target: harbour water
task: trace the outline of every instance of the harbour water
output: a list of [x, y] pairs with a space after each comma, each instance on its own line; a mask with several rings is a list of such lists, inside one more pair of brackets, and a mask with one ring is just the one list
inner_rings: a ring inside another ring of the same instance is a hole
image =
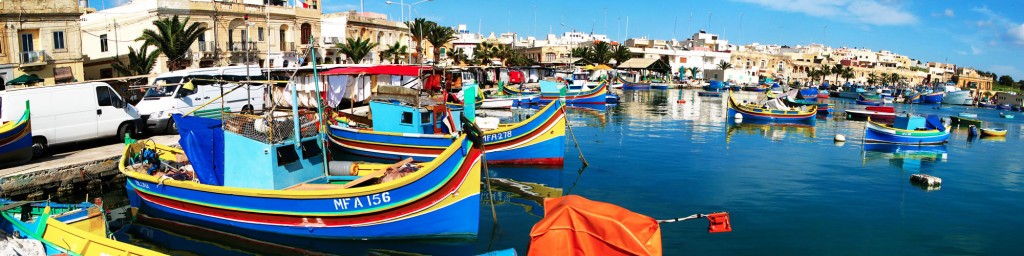
[[[700, 254], [723, 255], [835, 255], [945, 255], [949, 254], [1024, 255], [1024, 248], [1017, 233], [1024, 228], [1024, 219], [1018, 217], [1024, 210], [1024, 155], [1018, 146], [1024, 135], [1022, 120], [999, 118], [998, 110], [936, 105], [896, 105], [898, 111], [947, 116], [961, 112], [977, 113], [987, 126], [1010, 130], [1005, 138], [969, 138], [966, 128], [955, 129], [947, 145], [934, 147], [866, 147], [861, 141], [865, 122], [846, 120], [841, 110], [854, 107], [852, 100], [830, 99], [838, 108], [833, 116], [819, 116], [813, 126], [736, 123], [727, 117], [722, 97], [697, 97], [696, 90], [620, 91], [623, 102], [604, 110], [570, 109], [569, 122], [581, 149], [577, 150], [571, 137], [567, 139], [565, 167], [555, 169], [491, 166], [492, 197], [485, 196], [480, 211], [480, 232], [477, 239], [446, 241], [277, 241], [241, 234], [234, 236], [194, 227], [165, 227], [155, 224], [132, 230], [132, 242], [168, 252], [205, 254], [225, 254], [288, 254], [333, 253], [357, 255], [405, 252], [461, 256], [514, 247], [522, 255], [528, 250], [531, 226], [543, 217], [543, 198], [572, 194], [615, 204], [660, 220], [698, 213], [730, 212], [733, 232], [708, 234], [705, 219], [662, 224], [662, 237], [665, 255]], [[939, 190], [926, 190], [908, 183], [910, 174], [923, 173], [941, 177], [944, 182]], [[848, 141], [840, 145], [832, 141], [836, 134], [844, 134]], [[497, 223], [493, 221], [489, 197], [494, 199]], [[584, 168], [578, 156], [581, 151], [591, 166]], [[164, 232], [188, 238], [173, 241]], [[512, 118], [527, 114], [516, 112]], [[118, 197], [116, 192], [104, 196]]]

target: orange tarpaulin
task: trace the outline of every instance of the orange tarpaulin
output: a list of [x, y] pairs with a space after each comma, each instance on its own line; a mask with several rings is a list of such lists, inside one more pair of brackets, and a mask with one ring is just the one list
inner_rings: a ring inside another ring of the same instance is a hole
[[662, 255], [661, 231], [658, 222], [654, 219], [611, 204], [589, 200], [580, 196], [570, 195], [545, 200], [545, 217], [534, 226], [530, 233], [531, 241], [528, 255]]

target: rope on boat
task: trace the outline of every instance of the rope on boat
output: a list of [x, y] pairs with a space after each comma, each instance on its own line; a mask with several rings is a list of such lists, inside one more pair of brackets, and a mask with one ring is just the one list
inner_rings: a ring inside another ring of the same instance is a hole
[[[574, 134], [574, 133], [571, 128], [571, 126], [567, 121], [566, 123], [566, 127], [573, 139], [575, 146], [577, 149], [579, 153], [579, 157], [582, 161], [583, 166], [589, 166], [589, 165], [580, 147], [577, 139]], [[563, 107], [562, 105], [561, 110], [562, 111], [564, 116], [568, 119], [568, 115], [566, 111], [564, 105]]]
[[476, 124], [468, 119], [463, 113], [460, 117], [463, 127], [463, 132], [467, 133], [467, 139], [470, 139], [475, 144], [479, 145], [481, 152], [481, 158], [482, 168], [485, 175], [489, 202], [491, 208], [493, 221], [495, 226], [498, 226], [498, 221], [495, 208], [494, 199], [494, 195], [492, 191], [491, 178], [489, 174], [489, 169], [487, 164], [485, 144], [481, 136], [483, 134]]
[[683, 221], [688, 220], [702, 218], [704, 218], [708, 215], [704, 214], [694, 214], [685, 217], [675, 218], [674, 219], [656, 220], [658, 224], [659, 223], [669, 223]]

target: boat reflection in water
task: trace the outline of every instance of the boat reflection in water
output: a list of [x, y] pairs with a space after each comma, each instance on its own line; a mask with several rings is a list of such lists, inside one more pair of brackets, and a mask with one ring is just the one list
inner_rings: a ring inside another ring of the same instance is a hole
[[862, 165], [874, 160], [887, 160], [892, 166], [901, 168], [903, 171], [914, 172], [920, 172], [925, 169], [932, 169], [930, 168], [923, 168], [939, 162], [944, 162], [948, 160], [946, 145], [924, 145], [920, 146], [916, 145], [882, 144], [876, 143], [865, 143], [863, 153], [862, 151], [863, 161]]
[[[581, 105], [577, 106], [566, 106], [567, 114], [567, 120], [570, 126], [604, 127], [606, 125], [607, 121], [605, 106], [601, 106], [601, 108], [597, 108], [596, 106], [588, 106]], [[606, 107], [612, 107], [615, 105], [610, 105]]]
[[491, 198], [483, 193], [481, 207], [488, 208], [492, 197], [496, 205], [508, 204], [522, 207], [526, 212], [539, 218], [543, 218], [543, 203], [545, 198], [553, 198], [562, 196], [564, 192], [561, 186], [562, 169], [518, 168], [492, 168], [491, 187], [492, 185]]
[[773, 123], [769, 121], [762, 121], [744, 120], [741, 122], [736, 122], [730, 119], [726, 133], [726, 142], [729, 143], [734, 135], [738, 133], [753, 135], [760, 135], [769, 139], [774, 142], [787, 139], [787, 136], [796, 136], [797, 139], [814, 139], [816, 135], [815, 132], [815, 126], [803, 123]]
[[150, 247], [155, 250], [174, 255], [216, 255], [220, 256], [235, 255], [422, 255], [471, 255], [476, 253], [473, 239], [449, 240], [372, 240], [369, 241], [320, 239], [294, 237], [266, 234], [237, 234], [140, 214], [132, 223], [125, 226], [117, 234], [119, 240]]

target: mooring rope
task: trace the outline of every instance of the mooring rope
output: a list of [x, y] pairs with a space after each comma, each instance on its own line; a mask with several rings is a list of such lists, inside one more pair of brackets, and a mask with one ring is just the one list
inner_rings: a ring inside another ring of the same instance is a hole
[[583, 166], [590, 166], [585, 158], [581, 148], [580, 147], [577, 139], [574, 134], [568, 121], [568, 115], [565, 109], [566, 109], [564, 105], [560, 108], [563, 113], [563, 114], [566, 119], [566, 127], [570, 134], [573, 140], [579, 154], [579, 158], [582, 160]]

